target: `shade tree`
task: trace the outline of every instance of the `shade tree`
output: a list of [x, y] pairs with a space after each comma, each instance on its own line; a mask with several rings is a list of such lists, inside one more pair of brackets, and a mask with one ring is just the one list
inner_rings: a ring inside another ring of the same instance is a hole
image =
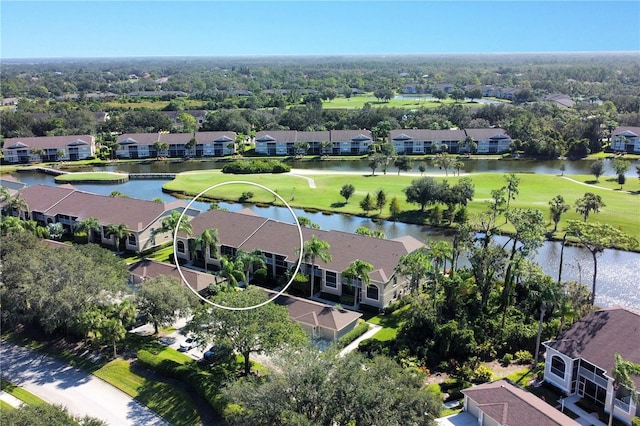
[[154, 325], [154, 334], [158, 334], [160, 327], [168, 326], [172, 324], [179, 318], [188, 316], [197, 303], [197, 300], [194, 294], [176, 278], [165, 276], [160, 276], [146, 279], [136, 286], [136, 303], [139, 314]]
[[562, 195], [556, 195], [549, 203], [550, 213], [551, 219], [554, 224], [553, 232], [557, 232], [558, 223], [560, 222], [562, 214], [570, 210], [570, 206], [566, 203]]
[[601, 196], [590, 192], [586, 192], [584, 196], [576, 200], [574, 205], [577, 213], [578, 213], [583, 217], [585, 222], [587, 221], [588, 217], [591, 212], [598, 213], [600, 209], [606, 206], [601, 197]]
[[345, 198], [347, 204], [349, 200], [355, 191], [355, 187], [351, 184], [346, 184], [344, 185], [343, 185], [340, 191], [340, 195]]
[[[273, 303], [269, 303], [253, 309], [232, 310], [213, 307], [205, 303], [196, 313], [186, 328], [204, 341], [227, 341], [233, 349], [244, 357], [244, 373], [247, 377], [251, 371], [250, 357], [252, 354], [271, 353], [287, 347], [299, 348], [307, 342], [308, 338], [301, 326], [290, 319], [287, 308]], [[245, 308], [255, 306], [267, 301], [267, 295], [262, 289], [250, 287], [245, 290], [239, 291], [221, 292], [212, 299], [216, 303], [222, 306], [236, 308]]]

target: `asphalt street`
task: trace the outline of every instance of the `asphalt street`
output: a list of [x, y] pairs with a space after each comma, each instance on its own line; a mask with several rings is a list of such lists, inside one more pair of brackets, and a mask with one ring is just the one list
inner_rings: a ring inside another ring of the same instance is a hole
[[71, 414], [82, 416], [87, 415], [101, 419], [112, 425], [122, 426], [129, 425], [169, 425], [164, 420], [123, 392], [98, 378], [49, 357], [5, 341], [0, 341], [0, 375], [14, 384], [20, 386], [52, 404], [59, 404], [65, 406]]

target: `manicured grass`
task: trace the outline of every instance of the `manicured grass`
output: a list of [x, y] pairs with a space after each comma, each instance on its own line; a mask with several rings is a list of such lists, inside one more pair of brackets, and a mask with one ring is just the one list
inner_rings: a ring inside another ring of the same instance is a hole
[[[507, 378], [516, 384], [522, 387], [527, 386], [531, 380], [533, 380], [536, 375], [537, 371], [528, 367], [517, 371], [508, 375]], [[501, 377], [495, 377], [496, 380]]]
[[195, 404], [187, 393], [169, 384], [150, 380], [134, 372], [129, 362], [124, 360], [114, 360], [95, 372], [96, 376], [118, 388], [159, 414], [173, 425], [191, 425], [200, 424], [200, 417]]
[[[382, 189], [387, 193], [387, 201], [396, 196], [403, 211], [398, 220], [414, 223], [426, 223], [427, 214], [419, 211], [419, 206], [407, 203], [403, 189], [421, 176], [390, 173], [384, 176], [379, 172], [374, 176], [365, 171], [361, 174], [307, 174], [303, 176], [294, 176], [290, 174], [268, 175], [226, 175], [218, 171], [180, 173], [174, 180], [163, 185], [166, 190], [185, 193], [192, 196], [214, 184], [239, 180], [258, 183], [268, 187], [275, 191], [293, 207], [344, 214], [365, 215], [359, 204], [368, 192], [373, 196], [377, 190]], [[606, 206], [597, 214], [591, 214], [589, 221], [604, 222], [621, 229], [630, 235], [640, 239], [640, 229], [637, 225], [637, 213], [640, 209], [640, 195], [606, 188], [607, 182], [605, 177], [600, 178], [602, 185], [584, 184], [590, 178], [583, 176], [564, 176], [523, 173], [516, 175], [520, 178], [519, 195], [510, 204], [510, 208], [536, 208], [541, 210], [546, 217], [549, 213], [548, 202], [556, 195], [562, 195], [571, 209], [563, 215], [556, 236], [561, 238], [567, 220], [582, 220], [573, 207], [576, 200], [589, 191], [601, 196]], [[487, 211], [491, 190], [499, 189], [506, 183], [501, 173], [481, 173], [469, 175], [475, 186], [475, 197], [468, 205], [468, 212], [471, 218], [475, 214]], [[250, 202], [282, 205], [272, 194], [254, 186], [243, 184], [233, 184], [217, 188], [205, 195], [213, 199], [237, 202], [242, 192], [249, 191], [255, 195]], [[355, 186], [355, 192], [347, 204], [339, 194], [340, 189], [347, 181]], [[628, 179], [624, 189], [633, 191], [640, 190], [638, 179]], [[386, 219], [390, 216], [386, 206], [380, 215], [377, 211], [371, 211], [369, 217]], [[461, 177], [452, 175], [448, 176], [438, 175], [436, 179], [445, 179], [454, 186]], [[317, 188], [310, 188], [308, 179], [313, 179]], [[513, 231], [508, 224], [500, 230], [506, 232]], [[553, 228], [550, 220], [549, 229]]]
[[16, 385], [15, 385], [4, 379], [0, 379], [1, 389], [7, 393], [13, 396], [27, 404], [32, 406], [43, 405], [47, 403], [37, 396], [26, 390]]
[[382, 326], [383, 328], [375, 334], [372, 338], [380, 341], [389, 341], [395, 339], [399, 330], [406, 320], [406, 315], [404, 315], [410, 307], [410, 305], [406, 305], [401, 308], [388, 315], [380, 315], [370, 318], [369, 322]]
[[142, 260], [146, 258], [149, 259], [155, 260], [160, 262], [171, 263], [172, 259], [173, 251], [173, 245], [169, 245], [153, 252], [140, 256], [136, 254], [130, 256], [125, 258], [124, 259], [127, 264], [132, 264]]
[[14, 410], [16, 409], [13, 406], [2, 400], [0, 400], [0, 412], [4, 412]]
[[[363, 107], [367, 102], [373, 107], [382, 107], [410, 109], [429, 108], [438, 108], [439, 106], [457, 103], [451, 99], [446, 99], [441, 101], [437, 101], [433, 98], [424, 98], [412, 97], [412, 99], [392, 99], [388, 101], [381, 101], [371, 94], [366, 94], [362, 95], [357, 95], [350, 98], [339, 97], [332, 100], [323, 101], [323, 109], [358, 109]], [[476, 102], [459, 102], [460, 105], [477, 107], [483, 105]]]
[[123, 181], [128, 179], [128, 174], [123, 173], [105, 172], [79, 172], [77, 173], [72, 173], [56, 176], [55, 181], [56, 183], [77, 182], [102, 182], [106, 183]]

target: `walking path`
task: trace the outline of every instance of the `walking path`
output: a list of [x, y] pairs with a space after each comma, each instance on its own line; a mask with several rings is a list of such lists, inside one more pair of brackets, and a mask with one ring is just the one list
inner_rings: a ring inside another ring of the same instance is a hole
[[100, 419], [111, 425], [123, 426], [130, 425], [169, 425], [164, 420], [123, 392], [94, 376], [90, 375], [57, 360], [6, 341], [0, 341], [0, 372], [2, 377], [14, 384], [23, 388], [50, 403], [65, 406], [72, 415], [82, 416], [86, 415]]
[[576, 403], [581, 397], [574, 395], [558, 400], [561, 406], [580, 416], [578, 419], [574, 420], [584, 426], [606, 426], [605, 423], [600, 421], [597, 416], [589, 413], [583, 410], [576, 405]]
[[379, 325], [369, 324], [369, 330], [361, 336], [352, 342], [342, 350], [339, 354], [341, 357], [356, 349], [362, 341], [372, 337], [374, 335], [383, 328]]
[[1, 400], [7, 403], [15, 408], [19, 408], [23, 403], [21, 400], [6, 392], [2, 390], [0, 390], [0, 400]]

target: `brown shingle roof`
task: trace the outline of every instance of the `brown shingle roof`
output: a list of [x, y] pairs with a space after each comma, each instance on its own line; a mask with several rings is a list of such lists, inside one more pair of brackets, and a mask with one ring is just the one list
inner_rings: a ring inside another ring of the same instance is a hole
[[441, 130], [419, 129], [402, 129], [398, 130], [391, 130], [390, 135], [391, 141], [400, 137], [400, 140], [405, 139], [402, 135], [407, 136], [413, 140], [424, 141], [460, 141], [464, 140], [466, 136], [464, 130]]
[[503, 136], [508, 136], [504, 129], [498, 128], [486, 128], [482, 129], [466, 129], [465, 132], [469, 136], [474, 140], [487, 140], [494, 137], [502, 135]]
[[[614, 307], [597, 311], [589, 314], [577, 322], [555, 340], [544, 343], [548, 346], [573, 358], [581, 358], [607, 371], [609, 377], [615, 364], [614, 354], [618, 353], [626, 360], [640, 365], [640, 313], [624, 307]], [[640, 378], [634, 377], [635, 385], [640, 388]]]
[[[290, 318], [295, 321], [313, 326], [319, 326], [323, 328], [333, 330], [338, 332], [347, 326], [352, 324], [360, 318], [362, 314], [344, 309], [339, 309], [329, 305], [288, 295], [281, 295], [274, 300], [274, 303], [288, 308]], [[270, 298], [273, 297], [274, 292], [268, 292]]]
[[[275, 221], [257, 216], [218, 210], [213, 210], [200, 214], [191, 221], [194, 236], [200, 235], [205, 229], [216, 228], [221, 242], [225, 245], [251, 251], [257, 249], [285, 256], [289, 262], [297, 261], [300, 246], [298, 234], [293, 224]], [[303, 240], [309, 240], [313, 235], [329, 243], [332, 260], [326, 263], [317, 260], [325, 269], [337, 272], [345, 270], [353, 260], [359, 259], [374, 265], [375, 269], [370, 275], [373, 280], [385, 282], [391, 277], [401, 256], [423, 245], [418, 240], [409, 236], [393, 240], [381, 239], [338, 231], [328, 231], [303, 228]]]
[[60, 149], [67, 148], [74, 142], [78, 142], [91, 146], [95, 140], [93, 136], [89, 135], [72, 135], [70, 136], [56, 136], [34, 137], [19, 137], [6, 139], [3, 145], [4, 149], [9, 149], [23, 145], [29, 148], [40, 149]]
[[461, 391], [469, 398], [478, 403], [478, 408], [501, 425], [518, 426], [578, 426], [578, 423], [554, 408], [534, 395], [525, 391], [505, 380], [499, 380], [492, 383], [483, 384]]
[[265, 140], [266, 141], [271, 141], [271, 140], [279, 142], [296, 142], [297, 131], [293, 130], [270, 130], [268, 131], [261, 131], [256, 134], [255, 139], [257, 141]]
[[35, 185], [26, 187], [19, 191], [20, 195], [28, 205], [30, 210], [43, 213], [49, 210], [56, 204], [77, 190], [69, 185], [67, 185], [54, 187], [46, 185]]
[[330, 130], [330, 140], [333, 142], [345, 142], [360, 138], [363, 136], [370, 140], [372, 139], [371, 131], [362, 129], [363, 130]]
[[[161, 276], [167, 276], [175, 278], [182, 283], [186, 285], [183, 281], [175, 265], [156, 261], [150, 259], [146, 259], [133, 264], [129, 268], [129, 273], [136, 278], [136, 283], [146, 279]], [[213, 275], [183, 267], [181, 270], [190, 287], [198, 292], [206, 288], [216, 280]]]

